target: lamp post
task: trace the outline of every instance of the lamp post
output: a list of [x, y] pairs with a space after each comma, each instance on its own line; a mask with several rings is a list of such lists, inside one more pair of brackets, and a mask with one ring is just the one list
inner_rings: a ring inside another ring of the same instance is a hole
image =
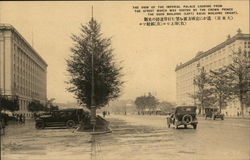
[[2, 92], [0, 87], [0, 112], [2, 109], [2, 104], [1, 106], [2, 96]]
[[[91, 41], [92, 45], [91, 48], [92, 46], [91, 51], [91, 123], [93, 126], [93, 131], [95, 131], [96, 123], [96, 111], [95, 96], [95, 90], [94, 75], [94, 48], [93, 50], [94, 45], [92, 33], [91, 34]], [[92, 26], [93, 24], [93, 5], [92, 7]]]
[[94, 91], [95, 87], [94, 80], [94, 56], [92, 51], [91, 58], [91, 65], [92, 69], [91, 80], [91, 123], [93, 126], [93, 131], [95, 130], [96, 120], [96, 112], [95, 99], [95, 95]]
[[195, 95], [196, 97], [195, 88], [195, 74], [194, 76], [193, 83], [194, 88], [194, 92], [193, 99], [195, 107], [196, 105], [196, 100], [194, 99], [196, 99]]
[[[0, 113], [2, 110], [2, 103], [1, 105], [2, 97], [2, 91], [0, 87]], [[0, 133], [0, 153], [2, 149], [2, 133]], [[2, 118], [1, 120], [2, 117], [0, 117], [0, 122], [1, 124], [2, 122]], [[2, 159], [1, 156], [1, 152], [0, 155], [0, 160]], [[0, 130], [1, 129], [2, 131], [2, 124], [1, 125], [0, 123], [1, 126]], [[2, 132], [1, 130], [0, 132]], [[0, 116], [1, 116], [1, 115], [0, 114]]]

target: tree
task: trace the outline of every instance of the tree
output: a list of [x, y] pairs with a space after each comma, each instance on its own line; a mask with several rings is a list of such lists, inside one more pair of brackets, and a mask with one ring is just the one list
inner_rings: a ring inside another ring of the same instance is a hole
[[39, 101], [33, 100], [33, 101], [29, 103], [28, 107], [28, 111], [33, 112], [45, 111], [49, 111], [49, 108], [40, 103]]
[[49, 110], [52, 111], [59, 110], [59, 106], [55, 105], [51, 104], [53, 105], [50, 105]]
[[230, 79], [229, 77], [227, 68], [221, 68], [215, 71], [210, 70], [210, 79], [209, 83], [211, 87], [210, 90], [212, 92], [213, 96], [217, 102], [219, 106], [220, 111], [221, 113], [221, 109], [226, 107], [228, 100], [232, 99], [232, 93], [230, 89]]
[[86, 106], [89, 110], [91, 106], [91, 92], [92, 70], [93, 68], [94, 86], [94, 99], [96, 108], [104, 107], [111, 100], [116, 98], [120, 96], [121, 88], [123, 83], [121, 80], [122, 75], [121, 72], [122, 68], [115, 63], [114, 59], [113, 50], [111, 46], [111, 38], [103, 38], [102, 34], [100, 33], [101, 27], [97, 22], [97, 21], [92, 18], [86, 25], [81, 25], [81, 33], [78, 35], [73, 34], [71, 37], [74, 43], [71, 49], [72, 54], [69, 59], [66, 60], [67, 64], [67, 70], [69, 73], [69, 80], [67, 83], [71, 85], [67, 89], [68, 91], [74, 93], [76, 98], [80, 104]]
[[146, 97], [145, 95], [143, 96], [137, 97], [135, 101], [136, 106], [138, 111], [138, 114], [142, 114], [140, 113], [144, 114], [145, 109], [149, 109], [150, 113], [153, 111], [154, 111], [155, 108], [158, 103], [158, 101], [153, 95], [152, 96], [150, 92]]
[[52, 99], [48, 99], [46, 103], [46, 107], [49, 108], [50, 111], [58, 110], [59, 108], [59, 106], [53, 104], [53, 103], [55, 100], [55, 98], [50, 98]]
[[248, 100], [250, 88], [250, 57], [248, 56], [246, 51], [242, 51], [240, 48], [237, 53], [233, 51], [232, 58], [232, 63], [227, 66], [227, 68], [229, 71], [231, 84], [230, 84], [233, 94], [239, 99], [241, 111], [242, 116], [244, 116], [244, 105], [248, 104], [249, 102], [249, 98]]
[[15, 111], [19, 110], [19, 107], [18, 98], [14, 96], [10, 96], [2, 95], [0, 93], [0, 111], [3, 110], [7, 110], [12, 112]]
[[147, 95], [145, 102], [146, 100], [146, 106], [149, 110], [151, 115], [152, 110], [153, 111], [155, 111], [156, 105], [159, 103], [157, 99], [150, 93], [148, 93], [148, 97]]
[[135, 101], [135, 104], [138, 111], [138, 114], [144, 114], [144, 109], [145, 111], [146, 105], [145, 96], [139, 96], [141, 97], [137, 97]]
[[198, 90], [196, 91], [194, 95], [192, 95], [193, 98], [198, 100], [198, 105], [200, 106], [199, 113], [200, 114], [204, 112], [204, 108], [209, 106], [213, 104], [215, 100], [213, 96], [212, 98], [212, 93], [209, 87], [209, 84], [210, 80], [208, 75], [204, 68], [202, 67], [200, 70], [200, 74], [195, 77], [193, 82], [196, 87], [197, 85]]
[[159, 107], [160, 107], [162, 111], [167, 112], [171, 112], [173, 107], [176, 105], [172, 103], [167, 101], [163, 101], [159, 103]]

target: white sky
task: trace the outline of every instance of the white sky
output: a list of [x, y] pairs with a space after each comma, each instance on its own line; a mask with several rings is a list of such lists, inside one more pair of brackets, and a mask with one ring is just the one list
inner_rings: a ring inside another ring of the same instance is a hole
[[[31, 44], [33, 31], [34, 47], [48, 64], [48, 77], [47, 81], [48, 85], [48, 98], [56, 98], [56, 102], [63, 102], [74, 101], [72, 94], [68, 93], [65, 88], [68, 86], [65, 83], [67, 74], [65, 61], [71, 53], [69, 48], [73, 45], [70, 36], [73, 33], [79, 33], [80, 23], [85, 24], [91, 19], [91, 6], [94, 5], [94, 16], [102, 25], [102, 31], [106, 37], [112, 37], [112, 45], [118, 61], [123, 61], [122, 65], [125, 73], [124, 78], [125, 82], [121, 99], [133, 99], [148, 92], [157, 93], [157, 97], [161, 100], [175, 101], [175, 68], [177, 63], [185, 62], [195, 56], [198, 51], [205, 51], [224, 41], [228, 34], [235, 35], [238, 28], [242, 29], [243, 33], [249, 33], [249, 1], [245, 0], [239, 1], [203, 1], [197, 2], [193, 1], [189, 2], [184, 1], [174, 2], [150, 1], [152, 2], [131, 2], [127, 1], [115, 2], [101, 1], [89, 2], [24, 2], [0, 2], [0, 23], [7, 23], [13, 25], [24, 37]], [[132, 5], [172, 5], [177, 4], [222, 4], [226, 7], [235, 7], [239, 14], [231, 21], [223, 21], [197, 22], [189, 23], [185, 26], [171, 26], [149, 27], [138, 26], [138, 24], [143, 19], [143, 15], [135, 14], [132, 9]]]

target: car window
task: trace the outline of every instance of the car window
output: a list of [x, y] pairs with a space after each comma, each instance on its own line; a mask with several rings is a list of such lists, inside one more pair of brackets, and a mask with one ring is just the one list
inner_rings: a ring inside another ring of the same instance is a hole
[[177, 112], [195, 112], [196, 110], [196, 108], [194, 107], [181, 107], [177, 109]]
[[68, 117], [72, 115], [72, 112], [62, 112], [61, 115], [61, 117]]

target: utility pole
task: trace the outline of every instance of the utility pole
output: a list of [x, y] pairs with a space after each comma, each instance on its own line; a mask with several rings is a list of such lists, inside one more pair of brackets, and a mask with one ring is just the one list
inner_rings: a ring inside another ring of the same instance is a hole
[[[95, 96], [95, 91], [94, 76], [94, 48], [93, 50], [94, 45], [93, 40], [93, 36], [91, 32], [91, 41], [92, 45], [91, 54], [91, 71], [92, 69], [91, 74], [91, 123], [93, 126], [93, 131], [95, 131], [96, 123], [96, 111]], [[93, 5], [92, 8], [92, 16], [91, 21], [92, 19], [92, 26], [93, 24]]]
[[[0, 160], [3, 158], [1, 158], [2, 144], [2, 133], [0, 133]], [[0, 113], [2, 109], [2, 103], [1, 105], [2, 97], [2, 92], [0, 87]], [[0, 123], [2, 123], [2, 117], [1, 116], [3, 115], [0, 115]], [[1, 130], [3, 129], [2, 126], [2, 124], [0, 124], [1, 126]], [[3, 131], [0, 131], [1, 132]]]

